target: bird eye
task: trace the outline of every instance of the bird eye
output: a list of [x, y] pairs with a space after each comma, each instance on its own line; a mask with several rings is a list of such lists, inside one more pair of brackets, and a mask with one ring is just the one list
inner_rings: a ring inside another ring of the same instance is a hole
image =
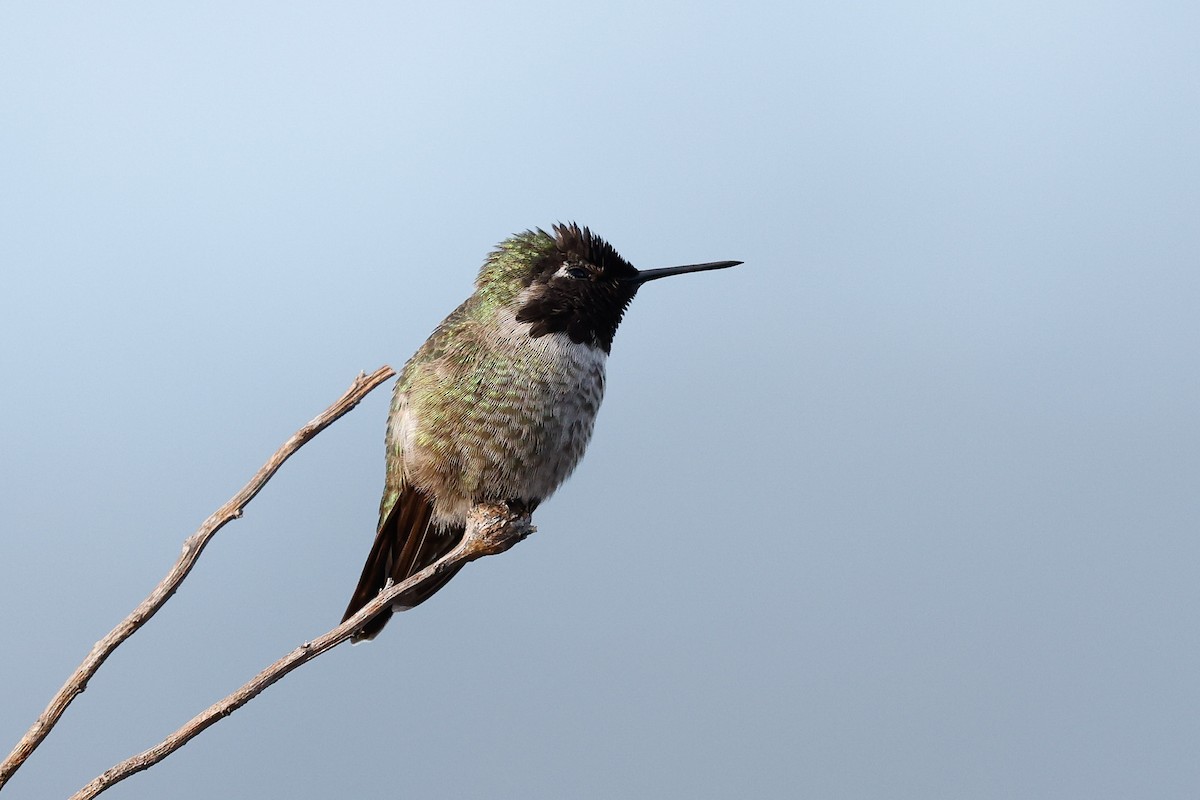
[[567, 268], [565, 271], [568, 276], [575, 279], [586, 279], [589, 275], [589, 271], [582, 267], [575, 266]]

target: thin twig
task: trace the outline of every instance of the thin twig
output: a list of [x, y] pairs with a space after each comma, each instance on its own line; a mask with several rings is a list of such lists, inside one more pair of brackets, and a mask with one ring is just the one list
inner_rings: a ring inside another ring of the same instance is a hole
[[151, 618], [175, 592], [191, 570], [210, 539], [228, 522], [241, 516], [244, 508], [291, 455], [336, 420], [351, 410], [372, 390], [395, 374], [389, 366], [383, 366], [370, 375], [360, 374], [341, 398], [290, 437], [242, 489], [203, 523], [197, 531], [185, 540], [179, 559], [160, 583], [118, 626], [96, 643], [88, 655], [54, 697], [46, 709], [0, 765], [0, 789], [47, 736], [73, 700], [85, 690], [88, 682], [111, 653]]
[[110, 768], [73, 795], [70, 800], [89, 800], [119, 782], [158, 763], [216, 722], [232, 713], [293, 670], [347, 640], [379, 613], [391, 613], [391, 605], [401, 594], [432, 580], [446, 571], [473, 560], [505, 551], [534, 531], [527, 514], [518, 513], [502, 506], [477, 506], [473, 511], [462, 542], [442, 559], [400, 583], [390, 586], [352, 617], [328, 632], [301, 645], [263, 670], [243, 686], [197, 715], [157, 745]]

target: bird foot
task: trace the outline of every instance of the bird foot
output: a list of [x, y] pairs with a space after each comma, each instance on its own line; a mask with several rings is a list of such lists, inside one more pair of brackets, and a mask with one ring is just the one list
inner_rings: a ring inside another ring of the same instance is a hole
[[462, 545], [468, 554], [468, 561], [505, 552], [537, 530], [531, 523], [531, 515], [527, 510], [504, 504], [480, 504], [473, 507], [469, 514]]

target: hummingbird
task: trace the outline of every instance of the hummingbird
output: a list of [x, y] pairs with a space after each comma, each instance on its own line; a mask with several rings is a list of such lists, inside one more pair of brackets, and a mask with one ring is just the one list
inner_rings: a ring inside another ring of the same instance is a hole
[[[443, 321], [406, 364], [396, 382], [386, 429], [386, 474], [375, 539], [342, 621], [346, 621], [392, 582], [399, 583], [449, 553], [463, 537], [469, 511], [478, 503], [503, 504], [529, 514], [568, 478], [584, 454], [605, 389], [605, 366], [617, 327], [641, 285], [667, 276], [737, 266], [741, 261], [722, 261], [646, 270], [635, 269], [611, 245], [585, 227], [559, 223], [548, 233], [540, 229], [519, 233], [500, 243], [486, 258], [477, 276], [474, 293]], [[455, 570], [400, 596], [391, 609], [394, 614], [424, 602], [454, 576]], [[354, 642], [373, 639], [392, 616], [385, 613], [374, 618], [352, 637]]]

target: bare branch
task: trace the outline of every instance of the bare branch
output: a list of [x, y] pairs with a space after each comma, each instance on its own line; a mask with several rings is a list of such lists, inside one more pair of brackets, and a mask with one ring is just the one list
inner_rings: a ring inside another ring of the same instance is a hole
[[389, 613], [392, 604], [401, 594], [435, 579], [446, 571], [473, 560], [505, 551], [534, 532], [528, 513], [515, 512], [504, 506], [480, 505], [472, 511], [463, 539], [457, 547], [437, 562], [400, 583], [388, 587], [355, 615], [330, 631], [300, 646], [266, 668], [237, 690], [197, 715], [157, 745], [110, 768], [72, 796], [71, 800], [89, 800], [119, 782], [158, 763], [216, 722], [232, 713], [293, 670], [347, 640], [371, 619], [382, 613]]
[[0, 789], [45, 738], [74, 699], [84, 691], [88, 682], [111, 653], [151, 618], [174, 593], [190, 572], [209, 540], [228, 522], [241, 516], [244, 508], [259, 492], [285, 461], [302, 446], [339, 418], [351, 410], [372, 390], [395, 374], [391, 367], [383, 366], [370, 375], [360, 374], [341, 398], [290, 437], [242, 489], [203, 523], [197, 531], [185, 540], [179, 559], [160, 583], [118, 626], [96, 643], [88, 655], [54, 697], [47, 708], [0, 765]]

